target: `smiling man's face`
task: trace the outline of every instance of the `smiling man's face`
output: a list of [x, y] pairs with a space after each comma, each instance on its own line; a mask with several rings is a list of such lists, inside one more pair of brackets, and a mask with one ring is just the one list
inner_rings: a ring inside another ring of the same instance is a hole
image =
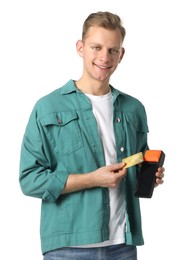
[[84, 40], [77, 42], [77, 49], [79, 54], [83, 59], [83, 77], [90, 82], [93, 81], [99, 81], [103, 83], [109, 82], [110, 77], [117, 67], [121, 61], [124, 54], [124, 50], [122, 47], [122, 40], [121, 35], [119, 30], [108, 30], [101, 27], [93, 26], [88, 29], [87, 35]]

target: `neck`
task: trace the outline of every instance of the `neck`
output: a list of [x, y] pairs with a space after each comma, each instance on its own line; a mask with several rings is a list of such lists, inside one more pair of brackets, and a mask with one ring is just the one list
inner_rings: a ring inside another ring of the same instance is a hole
[[76, 87], [82, 92], [85, 93], [93, 95], [99, 96], [107, 94], [110, 90], [110, 88], [109, 84], [106, 84], [102, 82], [87, 82], [81, 79], [79, 79], [79, 80], [75, 82]]

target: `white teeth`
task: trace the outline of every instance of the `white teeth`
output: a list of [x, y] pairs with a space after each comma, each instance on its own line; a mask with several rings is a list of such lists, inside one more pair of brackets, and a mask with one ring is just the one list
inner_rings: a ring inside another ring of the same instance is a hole
[[103, 69], [106, 69], [110, 67], [107, 66], [97, 66]]

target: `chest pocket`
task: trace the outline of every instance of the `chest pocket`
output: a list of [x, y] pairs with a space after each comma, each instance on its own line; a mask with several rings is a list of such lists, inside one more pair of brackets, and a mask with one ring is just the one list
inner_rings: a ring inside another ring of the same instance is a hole
[[130, 148], [131, 151], [135, 153], [136, 152], [141, 151], [144, 145], [146, 145], [148, 128], [147, 123], [147, 121], [145, 117], [140, 117], [134, 114], [128, 114], [130, 113], [126, 114], [125, 115], [126, 127], [126, 131], [129, 144]]
[[52, 145], [56, 152], [58, 152], [64, 155], [68, 155], [79, 149], [83, 146], [83, 143], [80, 129], [78, 121], [79, 119], [77, 113], [74, 111], [67, 111], [63, 112], [57, 112], [51, 113], [43, 117], [40, 121], [44, 135], [47, 140], [45, 141], [50, 145]]

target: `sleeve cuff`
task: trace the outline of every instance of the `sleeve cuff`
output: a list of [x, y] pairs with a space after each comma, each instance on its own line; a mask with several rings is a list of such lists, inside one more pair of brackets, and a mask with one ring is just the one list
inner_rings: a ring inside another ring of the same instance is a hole
[[65, 171], [59, 171], [55, 173], [48, 188], [44, 194], [43, 195], [42, 199], [45, 200], [52, 202], [56, 201], [56, 199], [60, 196], [62, 191], [64, 188], [69, 174]]

